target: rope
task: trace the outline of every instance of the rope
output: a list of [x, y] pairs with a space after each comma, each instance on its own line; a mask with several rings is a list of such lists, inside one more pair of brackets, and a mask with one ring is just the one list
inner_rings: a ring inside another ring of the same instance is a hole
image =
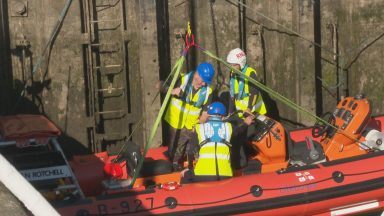
[[[230, 0], [226, 0], [229, 2], [233, 4], [236, 2], [240, 5], [252, 11], [258, 15], [264, 18], [286, 30], [296, 35], [300, 38], [314, 45], [331, 54], [340, 58], [340, 62], [345, 62], [344, 61], [343, 58], [339, 53], [326, 48], [325, 48], [319, 44], [309, 39], [308, 39], [297, 32], [287, 27], [273, 19], [254, 9], [250, 7], [246, 4], [239, 0], [234, 2]], [[360, 47], [364, 45], [364, 47], [358, 52], [352, 58], [348, 63], [343, 64], [341, 63], [342, 67], [338, 67], [336, 63], [334, 66], [338, 68], [339, 68], [344, 71], [347, 71], [356, 60], [361, 53], [365, 51], [368, 47], [377, 41], [384, 36], [383, 29], [378, 30], [380, 31], [375, 32], [372, 40], [368, 42], [364, 41], [359, 44], [354, 50], [357, 50]], [[342, 82], [338, 82], [335, 87], [339, 88], [341, 85], [345, 85], [346, 84]], [[324, 79], [318, 79], [323, 83], [324, 83]], [[372, 39], [372, 36], [368, 37]], [[352, 50], [348, 52], [352, 52], [353, 50]]]
[[370, 150], [374, 150], [373, 149], [362, 142], [360, 140], [356, 139], [351, 135], [341, 130], [337, 127], [332, 124], [331, 124], [317, 116], [313, 114], [309, 111], [302, 107], [296, 104], [292, 101], [275, 91], [254, 79], [242, 73], [241, 72], [241, 71], [234, 68], [232, 66], [209, 51], [200, 47], [199, 47], [201, 51], [210, 57], [219, 61], [238, 75], [244, 78], [249, 80], [252, 83], [265, 92], [269, 94], [276, 99], [287, 105], [289, 107], [298, 112], [299, 112], [303, 113], [312, 118], [324, 124], [328, 125], [334, 129], [338, 132], [344, 135], [350, 139], [364, 146]]
[[[186, 48], [181, 53], [182, 57], [178, 59], [178, 60], [173, 67], [171, 72], [166, 79], [163, 84], [162, 87], [164, 87], [172, 75], [173, 77], [171, 85], [176, 78], [177, 81], [177, 78], [180, 72], [181, 65], [184, 64], [180, 61], [184, 56], [184, 59], [190, 47], [195, 46], [197, 46], [194, 41], [194, 37], [191, 30], [190, 22], [188, 22], [186, 35], [184, 40]], [[136, 131], [142, 124], [145, 117], [146, 116], [142, 116], [141, 118], [134, 128], [131, 133], [126, 140], [130, 140], [133, 135]], [[120, 149], [118, 153], [116, 158], [112, 162], [116, 162], [124, 151], [125, 151], [128, 146], [126, 142]], [[145, 156], [148, 150], [145, 150], [146, 149], [148, 149], [152, 142], [153, 137], [150, 137], [147, 144], [146, 145], [144, 151], [143, 157], [141, 158], [145, 158]], [[163, 105], [168, 103], [168, 101], [167, 97], [168, 93], [172, 91], [173, 87], [174, 86], [170, 86], [168, 89], [166, 97], [163, 102], [162, 106], [163, 108]], [[158, 91], [153, 99], [151, 103], [152, 106], [160, 94], [160, 91]], [[155, 121], [155, 124], [158, 120], [160, 122], [162, 114], [160, 115], [160, 110], [157, 117]], [[153, 127], [151, 131], [151, 136], [154, 136], [157, 130], [157, 126], [154, 131]], [[135, 176], [137, 176], [136, 173], [140, 172], [141, 167], [137, 169], [136, 169]], [[134, 182], [135, 181], [137, 177], [135, 178], [134, 176], [131, 186], [133, 186]], [[139, 163], [143, 163], [140, 159]]]
[[[213, 32], [213, 36], [215, 51], [216, 55], [219, 55], [219, 48], [217, 38], [217, 32], [215, 20], [215, 15], [213, 5], [214, 5], [214, 1], [210, 1], [210, 9], [211, 21]], [[216, 89], [221, 89], [222, 86], [226, 84], [225, 81], [225, 77], [222, 72], [221, 66], [218, 61], [217, 64], [217, 68], [216, 85], [217, 83]]]
[[[289, 107], [299, 112], [303, 113], [312, 118], [324, 124], [328, 125], [340, 133], [360, 144], [366, 147], [370, 150], [372, 149], [359, 140], [355, 139], [350, 135], [324, 120], [311, 113], [311, 112], [300, 106], [296, 104], [292, 101], [259, 82], [250, 77], [245, 75], [238, 70], [234, 68], [223, 60], [219, 58], [209, 51], [201, 47], [197, 44], [191, 30], [190, 21], [188, 23], [187, 31], [185, 37], [185, 42], [186, 46], [182, 53], [182, 57], [177, 61], [173, 70], [177, 68], [175, 75], [169, 88], [160, 110], [154, 124], [148, 141], [145, 147], [143, 156], [140, 160], [132, 181], [131, 186], [133, 186], [136, 179], [142, 167], [143, 161], [155, 134], [160, 121], [164, 111], [167, 103], [170, 97], [170, 92], [173, 88], [177, 78], [180, 73], [181, 66], [189, 49], [194, 46], [200, 49], [204, 53], [217, 61], [222, 63], [233, 71], [237, 74], [246, 78], [262, 90], [278, 100], [285, 104]], [[290, 32], [294, 33], [296, 35], [300, 38], [307, 41], [324, 50], [336, 56], [340, 56], [339, 54], [327, 49], [323, 47], [319, 44], [315, 42], [304, 37], [297, 32], [290, 29], [281, 24], [276, 21], [253, 9], [239, 0], [238, 4], [254, 12], [275, 24]], [[129, 138], [131, 137], [134, 131], [138, 128], [136, 126]], [[124, 148], [122, 148], [119, 153], [120, 155]], [[143, 118], [138, 122], [142, 123]], [[158, 95], [158, 93], [155, 97], [155, 100]]]
[[151, 131], [149, 138], [146, 145], [145, 145], [143, 153], [143, 157], [141, 157], [138, 163], [137, 169], [135, 171], [130, 186], [132, 188], [138, 176], [143, 165], [144, 159], [145, 161], [145, 156], [147, 153], [155, 135], [166, 107], [169, 100], [171, 96], [171, 92], [173, 89], [179, 76], [182, 66], [185, 60], [185, 55], [188, 50], [184, 50], [183, 54], [178, 60], [176, 63], [176, 71], [166, 94], [165, 98], [163, 102]]
[[[185, 44], [188, 49], [186, 49], [186, 48], [181, 50], [181, 55], [187, 56], [186, 55], [189, 48], [196, 45], [193, 37], [190, 41], [190, 39], [192, 34], [190, 23], [188, 21], [186, 35], [185, 39], [180, 32], [180, 36], [183, 40]], [[130, 140], [133, 135], [139, 127], [143, 124], [145, 117], [143, 115], [135, 126], [130, 134], [127, 138], [126, 140]], [[171, 71], [171, 72], [163, 83], [162, 88], [166, 86], [170, 78], [174, 75], [176, 70], [178, 67], [178, 61], [176, 61], [176, 62]], [[117, 157], [111, 162], [115, 162], [118, 161], [121, 154], [125, 151], [128, 146], [128, 143], [124, 143], [120, 149], [117, 155]], [[151, 104], [152, 105], [154, 104], [161, 91], [158, 91], [152, 101]]]
[[[262, 13], [255, 10], [239, 0], [237, 2], [237, 3], [242, 6], [254, 12], [258, 15], [264, 18], [290, 32], [294, 34], [300, 38], [322, 49], [333, 55], [340, 56], [338, 53], [333, 52], [333, 51], [323, 47], [319, 44], [303, 36], [299, 33], [287, 27], [286, 27], [275, 20], [267, 16]], [[235, 3], [229, 0], [227, 0], [233, 4], [235, 4]]]
[[[246, 8], [269, 21], [292, 33], [298, 37], [329, 53], [335, 56], [339, 57], [340, 61], [343, 62], [343, 58], [339, 53], [332, 50], [324, 47], [314, 41], [311, 40], [303, 36], [299, 33], [287, 27], [273, 19], [254, 9], [250, 7], [246, 4], [239, 0], [237, 2], [237, 3], [242, 6]], [[337, 100], [338, 98], [333, 95], [323, 84], [323, 79], [318, 79], [322, 84], [321, 84], [323, 88], [324, 88]], [[339, 67], [337, 63], [331, 63], [331, 61], [326, 61], [335, 67], [344, 70], [345, 67]], [[229, 0], [226, 0], [232, 4], [236, 5], [236, 3]], [[339, 83], [338, 86], [342, 84], [344, 83]]]
[[[144, 122], [145, 116], [144, 114], [136, 124], [135, 126], [128, 137], [127, 136], [126, 140], [130, 140], [133, 135], [136, 131], [142, 124]], [[128, 145], [127, 143], [124, 143], [120, 149], [117, 154], [117, 157], [112, 161], [115, 162], [116, 162], [124, 151], [125, 151]], [[163, 84], [161, 88], [160, 89], [165, 86], [169, 79], [173, 76], [175, 72], [177, 67], [177, 62], [172, 69], [171, 72], [166, 79]], [[161, 91], [159, 89], [156, 94], [152, 101], [151, 102], [151, 106], [154, 105], [155, 102], [158, 97], [159, 96]]]
[[[178, 76], [179, 76], [181, 67], [185, 60], [188, 50], [192, 47], [196, 47], [204, 53], [210, 57], [220, 62], [240, 76], [247, 79], [262, 90], [281, 102], [285, 104], [289, 107], [299, 112], [303, 113], [312, 118], [326, 125], [328, 125], [334, 129], [338, 132], [344, 135], [350, 139], [366, 147], [367, 149], [372, 150], [372, 148], [366, 145], [361, 141], [356, 139], [350, 135], [331, 124], [302, 107], [296, 104], [292, 101], [254, 79], [242, 73], [238, 70], [234, 68], [229, 64], [209, 51], [199, 46], [195, 41], [194, 36], [191, 31], [190, 22], [188, 22], [188, 27], [185, 38], [185, 49], [183, 50], [181, 58], [177, 62], [173, 68], [177, 67], [176, 71], [159, 112], [151, 131], [150, 136], [146, 145], [144, 149], [143, 155], [140, 159], [138, 165], [131, 182], [130, 187], [133, 186], [141, 169], [147, 152], [152, 142], [155, 135], [162, 116], [165, 110], [165, 108], [170, 98], [170, 94], [176, 82]], [[239, 1], [239, 4], [241, 4], [245, 7], [249, 7]], [[280, 25], [280, 24], [273, 20], [269, 18], [272, 22], [273, 21]], [[300, 35], [293, 31], [296, 34]]]

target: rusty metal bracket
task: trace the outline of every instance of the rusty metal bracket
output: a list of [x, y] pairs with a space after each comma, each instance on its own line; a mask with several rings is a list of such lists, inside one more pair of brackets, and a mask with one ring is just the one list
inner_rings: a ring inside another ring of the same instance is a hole
[[13, 0], [15, 1], [10, 1], [12, 2], [11, 5], [10, 16], [13, 17], [27, 17], [28, 15], [28, 4], [27, 0]]

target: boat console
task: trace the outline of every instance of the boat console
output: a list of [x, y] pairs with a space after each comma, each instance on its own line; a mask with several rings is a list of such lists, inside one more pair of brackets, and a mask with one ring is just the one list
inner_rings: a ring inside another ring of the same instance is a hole
[[[354, 97], [347, 97], [340, 101], [333, 113], [329, 116], [328, 123], [333, 126], [316, 126], [320, 124], [315, 124], [312, 131], [312, 135], [321, 137], [321, 142], [326, 156], [329, 161], [363, 154], [367, 153], [367, 150], [362, 143], [364, 139], [362, 135], [371, 118], [371, 108], [367, 99], [362, 95], [358, 95]], [[316, 128], [321, 128], [318, 134], [314, 132]]]
[[252, 128], [250, 145], [255, 154], [250, 159], [260, 161], [262, 165], [261, 172], [268, 172], [288, 167], [288, 160], [290, 165], [299, 166], [350, 157], [365, 154], [374, 149], [384, 150], [384, 145], [382, 145], [384, 138], [384, 134], [374, 128], [369, 127], [371, 119], [371, 108], [369, 102], [363, 95], [359, 94], [354, 97], [347, 97], [340, 101], [333, 113], [327, 113], [322, 116], [323, 121], [318, 120], [311, 129], [309, 133], [301, 132], [300, 139], [292, 143], [284, 128], [279, 122], [262, 115], [256, 119], [256, 123]]
[[248, 135], [252, 130], [253, 136], [247, 136], [251, 138], [250, 145], [254, 151], [254, 155], [250, 160], [257, 160], [261, 162], [261, 172], [268, 172], [282, 168], [287, 167], [287, 160], [286, 133], [284, 127], [278, 122], [268, 117], [263, 115], [259, 115], [256, 120], [255, 124], [248, 130]]

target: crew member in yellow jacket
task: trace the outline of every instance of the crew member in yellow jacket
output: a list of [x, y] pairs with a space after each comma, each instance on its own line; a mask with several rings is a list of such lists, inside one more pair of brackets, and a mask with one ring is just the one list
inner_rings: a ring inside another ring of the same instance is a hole
[[[209, 120], [205, 123], [196, 124], [194, 136], [192, 138], [192, 143], [198, 143], [199, 147], [200, 147], [198, 160], [194, 169], [188, 169], [182, 172], [182, 178], [181, 182], [185, 183], [201, 181], [213, 181], [220, 180], [232, 177], [233, 173], [231, 163], [231, 148], [232, 146], [230, 142], [233, 131], [231, 123], [224, 121], [224, 117], [226, 116], [226, 107], [220, 102], [213, 102], [208, 108]], [[251, 119], [246, 119], [245, 124], [251, 124]]]
[[[249, 121], [249, 118], [254, 119], [259, 115], [263, 115], [267, 113], [266, 107], [260, 92], [256, 85], [255, 85], [249, 81], [248, 77], [258, 81], [258, 76], [256, 70], [248, 66], [245, 52], [239, 48], [232, 49], [227, 56], [227, 62], [234, 68], [240, 71], [246, 76], [241, 76], [231, 71], [230, 76], [230, 90], [229, 113], [238, 112], [238, 116], [240, 119]], [[245, 153], [244, 146], [247, 141], [247, 130], [243, 130], [237, 134], [240, 136], [232, 138], [234, 139], [232, 151], [233, 155], [233, 165], [235, 169], [246, 166], [247, 162]]]
[[169, 129], [168, 153], [173, 162], [173, 167], [175, 171], [182, 169], [181, 163], [186, 152], [191, 163], [191, 160], [198, 155], [198, 147], [191, 144], [189, 145], [194, 126], [198, 123], [205, 122], [208, 117], [206, 109], [206, 105], [210, 104], [212, 96], [212, 89], [211, 84], [215, 73], [214, 68], [210, 63], [204, 62], [198, 65], [197, 69], [181, 76], [181, 78], [175, 88], [171, 91], [172, 97], [164, 118], [168, 125]]

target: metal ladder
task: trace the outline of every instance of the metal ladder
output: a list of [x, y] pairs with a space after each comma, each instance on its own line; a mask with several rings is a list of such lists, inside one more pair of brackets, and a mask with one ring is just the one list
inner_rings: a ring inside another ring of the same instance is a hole
[[[0, 153], [5, 148], [11, 147], [15, 149], [11, 155], [8, 154], [4, 155], [11, 162], [16, 163], [16, 168], [22, 166], [18, 170], [25, 178], [33, 184], [35, 184], [39, 191], [43, 193], [49, 191], [55, 191], [58, 193], [70, 190], [72, 191], [71, 196], [76, 197], [85, 198], [78, 181], [71, 168], [58, 142], [56, 137], [50, 137], [47, 144], [51, 146], [51, 148], [45, 148], [50, 150], [42, 150], [38, 151], [34, 148], [42, 147], [45, 145], [33, 145], [36, 139], [29, 139], [28, 142], [31, 143], [28, 148], [32, 148], [33, 150], [29, 152], [25, 150], [27, 148], [21, 149], [16, 147], [16, 141], [0, 141]], [[62, 182], [54, 188], [50, 188], [53, 186], [48, 186], [48, 188], [41, 187], [44, 183], [49, 185], [48, 181], [57, 181]], [[39, 161], [40, 166], [36, 165], [31, 165], [27, 158], [38, 158], [42, 161]], [[70, 182], [63, 181], [62, 179], [69, 179]], [[49, 156], [53, 160], [46, 161]], [[48, 164], [40, 164], [45, 161]]]
[[[90, 130], [91, 148], [93, 152], [98, 152], [107, 150], [112, 153], [118, 151], [119, 147], [127, 139], [129, 130], [129, 123], [128, 119], [129, 111], [129, 98], [127, 87], [129, 86], [127, 76], [127, 69], [126, 65], [127, 57], [125, 33], [125, 28], [124, 0], [84, 0], [85, 4], [87, 21], [87, 32], [88, 36], [87, 47], [89, 91], [89, 114], [93, 120], [93, 124]], [[110, 15], [115, 15], [111, 20]]]

